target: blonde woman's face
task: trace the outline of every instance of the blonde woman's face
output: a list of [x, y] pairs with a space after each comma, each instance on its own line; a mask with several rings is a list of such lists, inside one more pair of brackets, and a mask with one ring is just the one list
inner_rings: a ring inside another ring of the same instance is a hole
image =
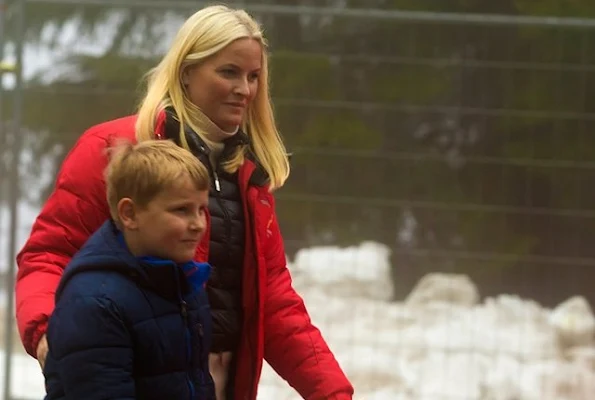
[[263, 54], [261, 44], [256, 40], [244, 37], [233, 42], [216, 54], [198, 65], [188, 68], [183, 75], [183, 82], [190, 100], [197, 106], [216, 124], [223, 130], [232, 131], [243, 122], [248, 107], [256, 95], [258, 88]]

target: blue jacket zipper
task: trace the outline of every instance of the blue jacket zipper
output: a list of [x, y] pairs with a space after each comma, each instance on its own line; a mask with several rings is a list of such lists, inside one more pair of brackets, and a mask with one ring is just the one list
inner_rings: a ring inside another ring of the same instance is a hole
[[190, 395], [190, 400], [195, 400], [195, 388], [192, 380], [190, 371], [192, 366], [191, 359], [192, 355], [191, 340], [191, 333], [188, 325], [188, 317], [187, 304], [185, 300], [180, 300], [181, 312], [184, 324], [185, 330], [185, 338], [187, 354], [188, 369], [187, 374], [187, 381], [189, 389]]

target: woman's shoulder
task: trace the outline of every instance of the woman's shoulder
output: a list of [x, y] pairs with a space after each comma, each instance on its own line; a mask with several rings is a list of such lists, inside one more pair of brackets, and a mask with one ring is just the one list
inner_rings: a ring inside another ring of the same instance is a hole
[[79, 139], [79, 141], [95, 141], [98, 139], [107, 143], [120, 139], [127, 139], [135, 142], [135, 131], [136, 115], [129, 115], [123, 117], [102, 122], [91, 127], [86, 130]]
[[244, 179], [248, 180], [248, 186], [254, 186], [260, 188], [264, 188], [268, 187], [270, 181], [268, 173], [266, 171], [252, 151], [248, 151], [244, 159], [244, 161], [240, 167], [239, 172], [240, 179]]
[[125, 140], [135, 142], [135, 127], [136, 116], [127, 116], [124, 117], [100, 123], [89, 128], [79, 137], [65, 159], [62, 166], [63, 176], [68, 176], [80, 174], [83, 176], [88, 177], [90, 171], [95, 172], [103, 178], [103, 167], [90, 169], [80, 168], [92, 164], [107, 164], [106, 150], [120, 141]]

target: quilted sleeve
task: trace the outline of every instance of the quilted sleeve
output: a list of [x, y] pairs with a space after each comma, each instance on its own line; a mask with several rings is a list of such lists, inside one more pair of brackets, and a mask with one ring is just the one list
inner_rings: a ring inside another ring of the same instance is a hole
[[266, 287], [264, 318], [265, 342], [265, 358], [275, 371], [291, 385], [306, 400], [330, 399], [335, 400], [351, 400], [354, 390], [319, 331], [312, 323], [303, 301], [293, 288], [290, 273], [287, 267], [283, 242], [275, 213], [267, 224], [270, 236], [264, 247], [268, 279]]
[[54, 307], [54, 295], [64, 269], [71, 258], [87, 239], [109, 216], [106, 198], [103, 174], [107, 161], [105, 150], [108, 141], [95, 135], [85, 134], [67, 156], [59, 172], [54, 190], [34, 223], [30, 236], [17, 256], [18, 271], [16, 285], [16, 314], [20, 336], [25, 348], [29, 354], [35, 357], [37, 345], [46, 330], [48, 318]]
[[135, 400], [135, 385], [133, 377], [133, 348], [129, 332], [118, 308], [106, 297], [80, 296], [64, 297], [57, 306], [50, 320], [47, 332], [49, 351], [48, 363], [53, 363], [66, 399], [100, 400], [104, 399]]

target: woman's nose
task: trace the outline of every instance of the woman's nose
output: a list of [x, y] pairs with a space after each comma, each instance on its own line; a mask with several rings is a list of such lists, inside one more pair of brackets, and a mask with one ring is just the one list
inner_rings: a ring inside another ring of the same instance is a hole
[[250, 91], [249, 88], [249, 84], [247, 80], [248, 79], [243, 79], [239, 80], [235, 88], [234, 92], [241, 95], [246, 96], [248, 95]]

